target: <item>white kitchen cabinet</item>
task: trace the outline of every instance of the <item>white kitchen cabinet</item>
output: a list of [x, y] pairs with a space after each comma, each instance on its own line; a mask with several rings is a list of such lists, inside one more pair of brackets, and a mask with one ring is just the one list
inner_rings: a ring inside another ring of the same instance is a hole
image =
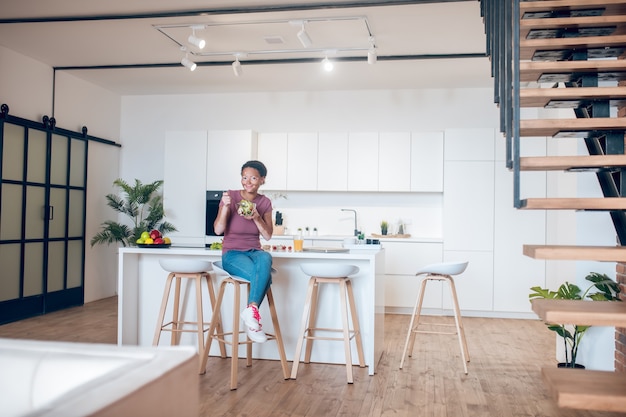
[[318, 156], [317, 179], [317, 187], [318, 191], [347, 191], [348, 187], [348, 133], [340, 133], [320, 132], [318, 135]]
[[378, 177], [379, 173], [378, 164], [379, 140], [377, 132], [349, 133], [348, 140], [348, 191], [378, 191]]
[[401, 192], [406, 192], [411, 191], [411, 134], [408, 132], [379, 132], [379, 143], [378, 162], [379, 166], [378, 191]]
[[257, 159], [257, 136], [256, 132], [245, 130], [238, 130], [234, 131], [208, 131], [208, 138], [206, 167], [206, 189], [211, 190], [218, 190], [239, 189], [241, 186], [241, 168], [244, 163], [252, 159]]
[[317, 133], [289, 133], [287, 139], [287, 190], [306, 191], [317, 191], [318, 150], [318, 137]]
[[444, 154], [444, 132], [411, 132], [411, 159], [410, 190], [414, 192], [443, 192]]
[[287, 133], [258, 133], [258, 159], [265, 164], [268, 170], [268, 174], [265, 184], [262, 189], [267, 190], [272, 190], [281, 191], [287, 189], [287, 163], [288, 159], [287, 150], [288, 146], [287, 137]]
[[207, 131], [182, 131], [180, 132], [167, 132], [165, 140], [164, 159], [165, 164], [164, 169], [163, 202], [167, 221], [175, 225], [178, 231], [169, 234], [175, 244], [204, 244], [205, 226], [206, 179]]
[[[435, 243], [414, 242], [399, 240], [395, 242], [384, 241], [383, 246], [385, 250], [385, 305], [388, 309], [404, 313], [409, 313], [415, 303], [419, 291], [420, 279], [414, 275], [419, 269], [429, 264], [442, 262], [443, 256], [443, 243]], [[442, 308], [442, 285], [438, 283], [432, 283], [427, 286], [423, 308]]]

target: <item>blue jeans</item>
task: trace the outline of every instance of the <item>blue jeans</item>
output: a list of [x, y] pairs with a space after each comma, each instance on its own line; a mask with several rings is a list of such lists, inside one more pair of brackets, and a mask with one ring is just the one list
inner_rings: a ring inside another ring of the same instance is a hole
[[271, 284], [271, 274], [272, 258], [270, 254], [261, 250], [253, 250], [243, 251], [231, 250], [222, 255], [222, 265], [227, 272], [250, 281], [250, 292], [248, 300], [248, 304], [255, 303], [260, 306]]

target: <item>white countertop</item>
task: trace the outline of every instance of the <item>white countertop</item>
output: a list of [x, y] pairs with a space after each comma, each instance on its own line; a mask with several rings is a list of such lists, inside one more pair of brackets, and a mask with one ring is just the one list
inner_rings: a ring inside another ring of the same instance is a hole
[[[313, 259], [368, 259], [375, 255], [380, 250], [385, 250], [376, 248], [372, 249], [366, 249], [351, 250], [348, 252], [335, 253], [303, 252], [271, 251], [272, 256], [276, 258]], [[168, 248], [151, 248], [125, 247], [119, 248], [119, 253], [128, 253], [160, 255], [186, 255], [220, 257], [222, 252], [221, 250], [212, 250], [199, 247], [178, 247], [174, 245]]]
[[[366, 239], [377, 239], [381, 242], [407, 242], [416, 243], [414, 242], [423, 243], [443, 243], [443, 238], [439, 237], [420, 237], [418, 236], [405, 238], [381, 237], [366, 236]], [[345, 239], [354, 237], [355, 236], [335, 235], [311, 235], [309, 236], [303, 236], [303, 240], [311, 240], [342, 241]], [[273, 235], [271, 240], [293, 240], [294, 235], [288, 234], [283, 235]]]

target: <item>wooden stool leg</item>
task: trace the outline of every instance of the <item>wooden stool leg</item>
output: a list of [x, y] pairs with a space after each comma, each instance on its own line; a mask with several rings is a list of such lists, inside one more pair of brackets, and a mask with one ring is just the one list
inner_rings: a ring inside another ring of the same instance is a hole
[[448, 281], [453, 301], [454, 309], [454, 315], [457, 334], [461, 351], [461, 356], [463, 364], [464, 372], [466, 374], [468, 374], [467, 366], [467, 362], [469, 362], [469, 352], [468, 350], [460, 312], [457, 295], [454, 282], [452, 277], [446, 277], [446, 281]]
[[[197, 327], [197, 331], [198, 353], [201, 354], [204, 350], [204, 319], [202, 301], [202, 274], [198, 274], [195, 278], [196, 286], [196, 291]], [[200, 357], [200, 366], [202, 361]]]
[[353, 382], [352, 363], [351, 354], [350, 337], [350, 333], [348, 317], [347, 294], [345, 278], [339, 281], [340, 290], [339, 292], [342, 318], [343, 332], [344, 345], [345, 357], [347, 376], [347, 382], [352, 385]]
[[174, 303], [172, 317], [171, 345], [179, 345], [179, 339], [181, 323], [182, 318], [179, 317], [180, 311], [180, 296], [182, 280], [179, 275], [175, 275], [175, 288]]
[[356, 307], [351, 280], [346, 280], [346, 285], [353, 326], [354, 335], [358, 356], [359, 362], [359, 366], [364, 369], [365, 363], [361, 332], [358, 317], [358, 313]]
[[305, 350], [304, 363], [310, 363], [310, 360], [312, 352], [312, 345], [313, 345], [316, 332], [315, 327], [316, 327], [317, 311], [318, 301], [320, 286], [320, 281], [317, 277], [315, 279], [309, 312], [308, 326], [305, 332], [309, 336], [305, 338]]
[[315, 284], [315, 278], [311, 276], [309, 283], [301, 320], [300, 330], [298, 334], [298, 339], [294, 356], [293, 361], [291, 375], [291, 379], [296, 379], [301, 355], [303, 342], [306, 335], [307, 323], [311, 306], [311, 301]]
[[275, 338], [278, 348], [284, 379], [289, 379], [290, 376], [284, 346], [274, 302], [273, 295], [272, 291], [270, 286], [266, 295], [273, 325], [274, 328]]
[[[410, 322], [408, 329], [403, 351], [400, 367], [402, 370], [407, 351], [409, 349], [409, 356], [411, 356], [413, 350], [415, 338], [415, 330], [419, 324], [419, 319], [420, 315], [427, 281], [427, 277], [422, 280], [420, 287], [419, 293], [413, 310]], [[409, 341], [410, 343], [410, 351], [409, 348]]]
[[156, 346], [159, 344], [160, 337], [164, 319], [165, 317], [165, 313], [168, 302], [171, 286], [174, 275], [174, 273], [169, 273], [165, 285], [164, 292], [160, 309], [158, 317], [157, 324], [153, 340], [153, 345]]
[[217, 325], [221, 322], [220, 314], [222, 301], [223, 299], [227, 282], [224, 280], [220, 285], [220, 289], [216, 301], [213, 305], [213, 310], [212, 314], [211, 323], [208, 331], [206, 336], [206, 340], [204, 350], [202, 357], [202, 363], [200, 367], [199, 373], [203, 375], [206, 371], [206, 367], [214, 333], [216, 332]]
[[[204, 275], [206, 282], [211, 305], [212, 309], [214, 309], [216, 302], [216, 296], [212, 277], [212, 273], [208, 273]], [[218, 316], [217, 322], [215, 327], [215, 331], [218, 335], [223, 333], [223, 329], [220, 316]], [[226, 353], [225, 343], [218, 339], [220, 351], [220, 356], [225, 359]], [[213, 322], [213, 316], [214, 312], [211, 317]]]
[[[252, 364], [252, 341], [250, 340], [246, 337], [246, 366], [251, 368]], [[247, 300], [249, 300], [250, 289], [250, 285], [247, 283], [243, 283], [245, 284], [247, 289], [246, 294], [246, 300], [245, 304], [247, 308]]]
[[231, 364], [231, 382], [230, 389], [233, 390], [237, 389], [238, 356], [239, 340], [240, 303], [240, 284], [232, 280], [230, 280], [233, 285], [234, 289], [233, 312], [233, 324]]

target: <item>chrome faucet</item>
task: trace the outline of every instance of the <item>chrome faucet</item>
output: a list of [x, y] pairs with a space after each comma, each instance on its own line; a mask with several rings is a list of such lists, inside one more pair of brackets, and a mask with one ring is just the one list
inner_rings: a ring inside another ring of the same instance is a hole
[[341, 209], [341, 211], [350, 211], [354, 213], [354, 236], [358, 236], [360, 233], [357, 226], [357, 214], [356, 210], [352, 209]]

